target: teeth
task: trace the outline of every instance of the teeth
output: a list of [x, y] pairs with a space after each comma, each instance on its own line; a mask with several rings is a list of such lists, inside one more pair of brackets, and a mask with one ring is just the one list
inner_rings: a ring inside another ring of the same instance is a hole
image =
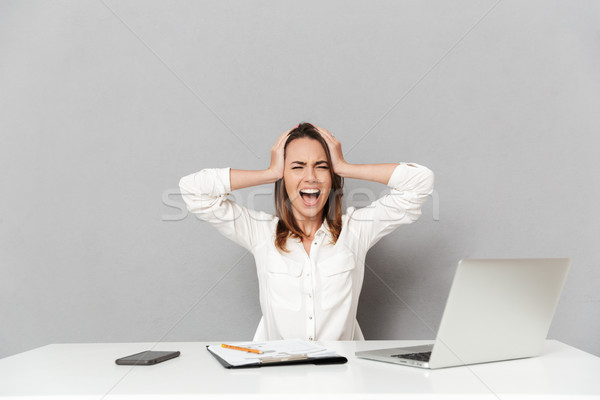
[[319, 193], [321, 191], [317, 189], [303, 189], [305, 190], [300, 190], [300, 193], [311, 194]]

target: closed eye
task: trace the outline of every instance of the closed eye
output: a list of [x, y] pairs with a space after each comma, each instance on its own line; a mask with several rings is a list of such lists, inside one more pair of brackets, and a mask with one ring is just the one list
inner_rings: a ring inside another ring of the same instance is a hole
[[[328, 167], [324, 166], [320, 166], [316, 168], [326, 169], [330, 169]], [[303, 168], [299, 166], [295, 166], [297, 167], [292, 167], [292, 169], [298, 169]]]

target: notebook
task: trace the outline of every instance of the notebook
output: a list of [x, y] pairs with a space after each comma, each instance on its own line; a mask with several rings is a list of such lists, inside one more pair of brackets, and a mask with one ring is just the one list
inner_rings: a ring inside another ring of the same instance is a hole
[[570, 265], [570, 258], [550, 259], [464, 259], [459, 262], [454, 278], [434, 344], [423, 346], [360, 351], [354, 354], [361, 358], [432, 369], [522, 358], [535, 356], [541, 353]]

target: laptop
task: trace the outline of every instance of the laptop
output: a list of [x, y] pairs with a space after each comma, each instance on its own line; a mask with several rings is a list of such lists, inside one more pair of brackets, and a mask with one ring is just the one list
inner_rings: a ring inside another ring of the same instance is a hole
[[459, 261], [435, 341], [432, 345], [364, 351], [359, 351], [354, 354], [360, 358], [431, 369], [450, 367], [537, 356], [541, 353], [570, 265], [570, 259], [564, 258], [548, 259], [464, 259]]

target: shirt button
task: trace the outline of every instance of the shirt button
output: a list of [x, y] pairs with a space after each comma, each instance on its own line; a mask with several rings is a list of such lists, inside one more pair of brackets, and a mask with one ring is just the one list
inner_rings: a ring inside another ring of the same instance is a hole
[[309, 340], [312, 341], [313, 339], [313, 337], [309, 337]]
[[309, 277], [310, 275], [310, 273], [307, 273], [306, 276]]
[[314, 245], [317, 245], [317, 242], [314, 242]]
[[309, 320], [312, 320], [313, 317], [311, 316], [309, 316]]

